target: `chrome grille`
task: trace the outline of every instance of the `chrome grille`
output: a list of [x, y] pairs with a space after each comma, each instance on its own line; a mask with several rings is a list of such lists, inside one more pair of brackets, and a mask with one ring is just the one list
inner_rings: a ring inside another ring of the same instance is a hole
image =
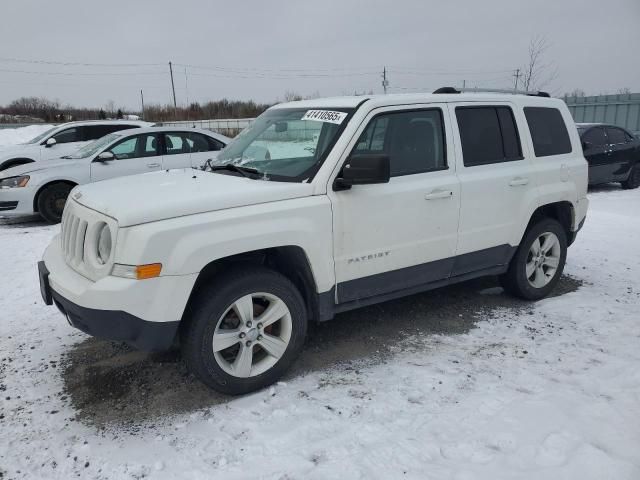
[[62, 249], [66, 262], [73, 266], [79, 266], [84, 260], [84, 247], [86, 234], [88, 225], [87, 221], [80, 218], [73, 213], [71, 208], [66, 208], [63, 214], [61, 225], [61, 235]]

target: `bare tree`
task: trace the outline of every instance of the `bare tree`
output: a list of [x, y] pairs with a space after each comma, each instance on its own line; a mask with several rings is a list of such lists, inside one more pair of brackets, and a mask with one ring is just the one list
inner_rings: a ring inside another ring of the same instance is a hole
[[303, 97], [299, 94], [295, 92], [287, 90], [284, 94], [284, 100], [285, 102], [298, 101], [303, 100]]
[[619, 94], [630, 94], [631, 92], [631, 90], [627, 87], [622, 88], [618, 89], [616, 93]]
[[586, 92], [584, 90], [577, 88], [572, 91], [564, 94], [565, 97], [584, 97], [586, 96]]
[[545, 37], [537, 35], [531, 39], [528, 50], [529, 58], [527, 65], [523, 69], [523, 86], [526, 91], [542, 89], [558, 77], [557, 69], [553, 63], [545, 63], [545, 54], [549, 47], [549, 45]]

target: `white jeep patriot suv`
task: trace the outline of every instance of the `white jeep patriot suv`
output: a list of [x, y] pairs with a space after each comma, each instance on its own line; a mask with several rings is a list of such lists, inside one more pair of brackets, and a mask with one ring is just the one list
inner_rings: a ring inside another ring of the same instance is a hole
[[46, 304], [55, 303], [73, 326], [96, 337], [124, 341], [144, 350], [166, 349], [179, 342], [189, 368], [212, 389], [231, 394], [249, 392], [274, 382], [285, 372], [302, 349], [308, 322], [329, 320], [340, 312], [485, 275], [499, 275], [506, 291], [526, 299], [541, 299], [554, 288], [563, 270], [568, 248], [586, 218], [587, 167], [577, 130], [565, 104], [544, 94], [524, 95], [461, 92], [446, 87], [431, 94], [332, 98], [281, 104], [270, 108], [203, 169], [167, 170], [75, 187], [64, 210], [61, 233], [49, 245], [39, 266], [41, 288]]

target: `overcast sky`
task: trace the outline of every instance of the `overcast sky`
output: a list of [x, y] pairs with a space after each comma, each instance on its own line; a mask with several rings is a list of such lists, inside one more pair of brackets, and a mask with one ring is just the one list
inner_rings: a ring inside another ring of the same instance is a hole
[[529, 41], [536, 35], [544, 37], [549, 45], [543, 60], [557, 70], [557, 77], [545, 88], [557, 95], [579, 88], [590, 94], [613, 93], [624, 87], [640, 93], [640, 0], [530, 0], [526, 2], [511, 0], [366, 0], [324, 0], [320, 1], [276, 0], [215, 1], [207, 0], [104, 0], [97, 2], [86, 0], [41, 1], [24, 0], [7, 2], [0, 17], [0, 103], [5, 104], [20, 96], [43, 96], [80, 106], [103, 106], [112, 99], [118, 107], [138, 108], [142, 87], [146, 103], [167, 103], [172, 96], [167, 61], [173, 61], [178, 104], [226, 97], [271, 102], [283, 98], [285, 91], [328, 96], [367, 91], [382, 92], [381, 71], [387, 65], [391, 92], [427, 91], [448, 84], [499, 88], [514, 86], [513, 71], [527, 62]]

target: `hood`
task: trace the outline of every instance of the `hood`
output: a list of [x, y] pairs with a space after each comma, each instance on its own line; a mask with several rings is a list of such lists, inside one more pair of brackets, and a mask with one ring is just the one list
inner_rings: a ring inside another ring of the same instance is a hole
[[39, 144], [15, 144], [13, 145], [6, 145], [0, 147], [0, 160], [15, 158], [17, 155], [22, 156], [28, 155], [30, 152], [39, 150]]
[[119, 178], [76, 187], [72, 195], [75, 201], [87, 207], [107, 215], [117, 220], [120, 227], [129, 226], [189, 215], [308, 196], [312, 195], [313, 189], [311, 184], [266, 181], [189, 169], [156, 172]]
[[0, 178], [5, 178], [13, 176], [35, 173], [44, 170], [54, 168], [60, 169], [67, 166], [78, 164], [82, 159], [78, 160], [62, 159], [53, 160], [44, 162], [33, 162], [16, 166], [0, 171]]

